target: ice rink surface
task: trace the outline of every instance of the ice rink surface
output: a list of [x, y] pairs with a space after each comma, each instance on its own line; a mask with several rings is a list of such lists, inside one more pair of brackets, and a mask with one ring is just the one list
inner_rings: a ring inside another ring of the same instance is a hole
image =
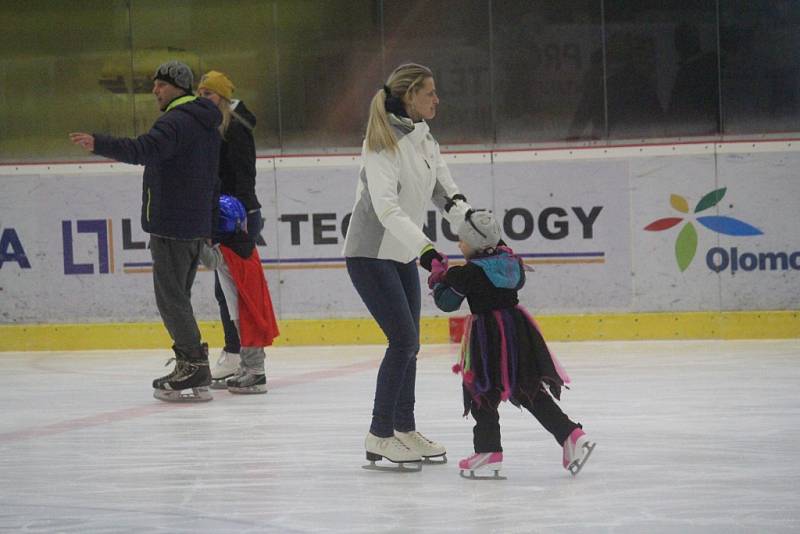
[[376, 372], [383, 346], [288, 347], [268, 350], [268, 395], [237, 396], [218, 390], [212, 403], [193, 405], [166, 404], [152, 398], [150, 381], [166, 372], [167, 351], [0, 353], [0, 371], [7, 384], [0, 392], [0, 532], [280, 532], [324, 532], [629, 533], [673, 533], [800, 532], [800, 340], [780, 341], [736, 341], [554, 343], [550, 345], [573, 378], [572, 389], [563, 393], [561, 406], [598, 444], [586, 468], [575, 478], [561, 467], [561, 449], [530, 415], [506, 404], [501, 409], [506, 481], [472, 481], [458, 477], [457, 460], [471, 452], [472, 421], [463, 419], [459, 380], [450, 370], [458, 347], [454, 345], [423, 346], [419, 356], [417, 386], [417, 428], [448, 447], [448, 464], [426, 465], [420, 473], [396, 474], [364, 470], [363, 440], [369, 424]]

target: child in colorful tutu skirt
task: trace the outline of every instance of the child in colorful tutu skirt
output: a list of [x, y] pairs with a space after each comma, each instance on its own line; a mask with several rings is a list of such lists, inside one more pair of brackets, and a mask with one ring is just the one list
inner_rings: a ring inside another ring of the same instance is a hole
[[470, 210], [458, 230], [460, 249], [467, 261], [465, 265], [449, 267], [437, 261], [428, 280], [437, 306], [444, 311], [456, 311], [466, 297], [472, 314], [466, 320], [459, 362], [453, 367], [453, 371], [462, 375], [465, 412], [474, 416], [474, 455], [459, 461], [459, 468], [472, 474], [479, 469], [493, 470], [496, 478], [503, 459], [498, 409], [499, 403], [506, 400], [529, 411], [556, 440], [563, 449], [563, 466], [574, 475], [580, 470], [594, 447], [583, 431], [581, 425], [572, 421], [560, 408], [552, 397], [560, 400], [561, 388], [569, 383], [569, 377], [549, 350], [534, 319], [519, 303], [518, 292], [525, 283], [525, 269], [522, 260], [502, 242], [499, 225], [491, 213], [483, 210]]

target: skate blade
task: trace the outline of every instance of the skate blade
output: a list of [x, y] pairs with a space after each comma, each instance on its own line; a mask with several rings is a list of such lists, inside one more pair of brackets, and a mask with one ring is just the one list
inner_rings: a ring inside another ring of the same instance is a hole
[[[363, 465], [362, 468], [368, 470], [389, 472], [398, 473], [412, 473], [422, 471], [422, 461], [410, 462], [401, 462], [393, 463], [393, 465], [377, 465], [373, 460], [367, 465]], [[407, 464], [414, 466], [415, 467], [408, 467]]]
[[[460, 470], [460, 477], [471, 480], [504, 480], [508, 479], [504, 476], [499, 475], [500, 470], [499, 468], [495, 469], [490, 467], [486, 468], [483, 470], [489, 470], [493, 471], [493, 475], [476, 475], [474, 470]], [[465, 474], [465, 471], [469, 471], [469, 475]]]
[[229, 393], [236, 394], [264, 394], [268, 392], [268, 391], [265, 385], [260, 385], [256, 386], [252, 386], [243, 388], [227, 387]]
[[577, 460], [570, 464], [568, 468], [573, 477], [578, 474], [587, 462], [595, 447], [597, 443], [591, 442], [593, 443], [585, 443], [582, 447], [586, 450], [586, 454], [582, 460]]
[[447, 460], [446, 453], [443, 453], [442, 455], [423, 457], [422, 463], [428, 465], [447, 464]]
[[155, 398], [166, 402], [185, 403], [196, 403], [207, 402], [213, 400], [213, 396], [209, 392], [207, 387], [198, 387], [196, 388], [191, 388], [191, 393], [185, 393], [186, 390], [179, 391], [173, 390], [167, 390], [155, 389], [153, 394]]
[[214, 379], [210, 385], [209, 387], [212, 389], [217, 390], [223, 390], [228, 389], [227, 385], [225, 381], [225, 380], [230, 377], [227, 377], [219, 379]]

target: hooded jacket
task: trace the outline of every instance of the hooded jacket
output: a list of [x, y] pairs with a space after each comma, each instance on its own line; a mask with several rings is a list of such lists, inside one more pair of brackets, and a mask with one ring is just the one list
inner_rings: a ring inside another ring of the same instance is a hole
[[433, 201], [454, 228], [463, 222], [465, 212], [470, 206], [464, 201], [449, 202], [459, 191], [440, 152], [439, 146], [430, 133], [427, 122], [415, 122], [389, 113], [389, 119], [399, 143], [394, 152], [385, 149], [377, 153], [369, 150], [365, 141], [362, 148], [362, 163], [356, 193], [356, 198], [348, 228], [343, 251], [343, 256], [385, 259], [406, 263], [415, 259], [431, 242], [422, 230], [429, 202]]
[[434, 287], [434, 300], [438, 308], [444, 311], [453, 311], [459, 308], [465, 297], [473, 314], [485, 313], [515, 306], [519, 303], [518, 292], [524, 285], [526, 279], [524, 265], [521, 259], [508, 247], [499, 247], [495, 253], [469, 259], [465, 265], [449, 267], [443, 281]]
[[210, 237], [212, 233], [212, 214], [216, 204], [215, 192], [218, 188], [218, 174], [220, 138], [217, 128], [221, 121], [221, 113], [210, 100], [187, 95], [173, 100], [147, 133], [134, 139], [95, 134], [95, 153], [124, 163], [144, 165], [141, 218], [142, 227], [145, 232], [176, 239], [193, 239]]
[[261, 207], [256, 197], [255, 188], [256, 171], [255, 166], [256, 156], [254, 140], [252, 131], [256, 124], [256, 118], [241, 101], [234, 101], [232, 105], [232, 118], [221, 144], [219, 174], [221, 181], [221, 193], [233, 196], [240, 200], [248, 212]]

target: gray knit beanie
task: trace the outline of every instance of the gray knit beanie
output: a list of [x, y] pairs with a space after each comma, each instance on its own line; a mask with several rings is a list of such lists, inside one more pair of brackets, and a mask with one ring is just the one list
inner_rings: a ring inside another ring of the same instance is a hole
[[501, 239], [501, 232], [500, 227], [497, 221], [490, 211], [482, 210], [469, 210], [465, 215], [464, 222], [459, 226], [458, 233], [459, 238], [477, 252], [482, 252], [490, 248], [495, 248]]
[[189, 93], [192, 93], [193, 77], [193, 73], [189, 66], [177, 60], [172, 60], [160, 65], [154, 74], [153, 81], [157, 80], [161, 80], [171, 84]]

